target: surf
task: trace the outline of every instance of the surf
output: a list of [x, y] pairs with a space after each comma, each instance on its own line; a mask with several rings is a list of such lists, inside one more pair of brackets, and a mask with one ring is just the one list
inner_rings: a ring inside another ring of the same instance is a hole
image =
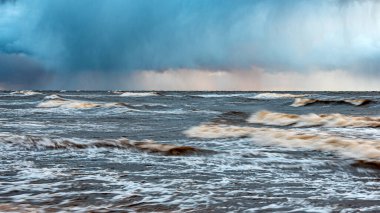
[[246, 137], [251, 138], [253, 143], [264, 146], [276, 146], [292, 148], [299, 148], [312, 150], [333, 152], [341, 156], [358, 160], [380, 164], [380, 140], [375, 140], [345, 138], [329, 134], [330, 133], [314, 132], [298, 129], [259, 128], [244, 126], [225, 125], [209, 123], [198, 125], [183, 132], [185, 135], [191, 138], [216, 139], [217, 138], [239, 138]]

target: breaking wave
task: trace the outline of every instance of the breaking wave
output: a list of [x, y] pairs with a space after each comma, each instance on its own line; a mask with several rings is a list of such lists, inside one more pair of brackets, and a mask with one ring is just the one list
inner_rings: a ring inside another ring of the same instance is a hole
[[281, 93], [261, 93], [256, 95], [252, 98], [257, 99], [275, 99], [290, 98], [294, 98], [303, 97], [306, 95], [302, 94], [297, 94]]
[[268, 128], [262, 128], [246, 127], [227, 125], [221, 125], [209, 123], [190, 128], [184, 132], [188, 137], [213, 139], [215, 138], [248, 137], [252, 138], [254, 143], [261, 145], [286, 147], [295, 148], [304, 148], [312, 150], [325, 151], [329, 151], [334, 152], [342, 156], [373, 163], [380, 164], [380, 140], [354, 139], [344, 138], [325, 133], [310, 132], [298, 129], [296, 130]]
[[52, 95], [45, 96], [44, 99], [64, 99], [62, 97], [56, 94], [52, 94]]
[[156, 92], [123, 92], [119, 95], [125, 97], [142, 97], [152, 96], [156, 96], [160, 95]]
[[319, 103], [326, 104], [348, 104], [356, 106], [360, 106], [368, 104], [372, 102], [371, 100], [367, 99], [357, 99], [339, 100], [328, 100], [316, 99], [300, 98], [296, 98], [291, 106], [296, 107], [298, 107], [310, 105]]
[[191, 95], [192, 96], [206, 98], [220, 98], [237, 97], [244, 97], [248, 95], [246, 93], [234, 94], [220, 94], [214, 93], [212, 94], [207, 94]]
[[42, 93], [34, 91], [26, 90], [23, 90], [19, 91], [15, 91], [10, 93], [10, 94], [15, 95], [19, 95], [30, 96], [37, 95], [41, 95]]
[[36, 106], [39, 108], [59, 108], [78, 109], [82, 109], [101, 108], [122, 107], [128, 107], [129, 105], [125, 103], [116, 103], [118, 102], [110, 103], [104, 103], [92, 102], [75, 100], [65, 99], [57, 95], [51, 95], [44, 98], [47, 99], [43, 101]]
[[7, 144], [12, 146], [23, 147], [29, 149], [76, 149], [99, 148], [105, 148], [128, 149], [132, 149], [145, 152], [152, 153], [157, 153], [167, 155], [185, 155], [201, 153], [210, 152], [210, 151], [189, 146], [180, 146], [176, 145], [164, 144], [157, 143], [151, 140], [138, 141], [130, 140], [126, 138], [123, 138], [115, 140], [87, 141], [80, 142], [71, 140], [61, 139], [53, 139], [40, 137], [30, 136], [0, 136], [0, 143]]
[[356, 116], [351, 116], [335, 113], [337, 114], [315, 114], [313, 113], [302, 115], [291, 114], [266, 111], [261, 111], [253, 114], [247, 121], [250, 123], [269, 125], [278, 126], [290, 126], [301, 127], [314, 126], [337, 127], [380, 127], [380, 117]]

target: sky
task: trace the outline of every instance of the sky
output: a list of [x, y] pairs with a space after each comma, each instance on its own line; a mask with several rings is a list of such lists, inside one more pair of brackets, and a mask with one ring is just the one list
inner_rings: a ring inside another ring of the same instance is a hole
[[99, 90], [108, 89], [145, 90], [380, 90], [380, 1], [374, 0], [167, 0], [56, 0], [52, 1], [40, 0], [0, 0], [0, 89], [78, 89]]

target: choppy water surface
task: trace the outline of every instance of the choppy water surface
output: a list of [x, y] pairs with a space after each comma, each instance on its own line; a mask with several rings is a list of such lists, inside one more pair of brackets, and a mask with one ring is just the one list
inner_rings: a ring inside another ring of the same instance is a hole
[[290, 92], [284, 93], [260, 92], [133, 92], [111, 91], [106, 92], [60, 91], [2, 91], [0, 97], [0, 212], [61, 211], [80, 211], [195, 212], [226, 212], [231, 211], [264, 212], [288, 211], [299, 212], [380, 212], [380, 93], [372, 92], [355, 93], [345, 92]]

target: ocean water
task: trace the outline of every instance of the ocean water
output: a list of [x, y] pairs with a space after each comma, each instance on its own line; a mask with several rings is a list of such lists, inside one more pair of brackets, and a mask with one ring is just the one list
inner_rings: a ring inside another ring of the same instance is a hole
[[293, 212], [380, 212], [380, 92], [133, 92], [111, 91], [0, 91], [0, 212], [50, 212], [54, 211], [71, 212], [119, 212]]

